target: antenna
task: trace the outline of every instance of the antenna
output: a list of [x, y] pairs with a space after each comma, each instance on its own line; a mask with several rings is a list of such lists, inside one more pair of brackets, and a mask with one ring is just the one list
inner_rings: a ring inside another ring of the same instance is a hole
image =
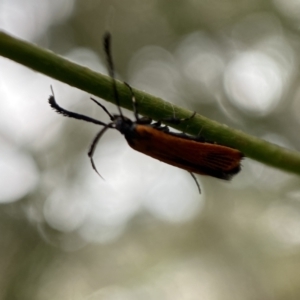
[[50, 87], [52, 92], [52, 95], [50, 96], [48, 101], [51, 107], [58, 113], [64, 116], [76, 119], [81, 120], [99, 125], [107, 127], [112, 128], [114, 127], [110, 124], [109, 125], [105, 123], [100, 121], [81, 114], [75, 113], [67, 110], [63, 108], [58, 105], [55, 99], [54, 92], [54, 91], [51, 85]]
[[120, 106], [119, 95], [117, 89], [116, 81], [115, 76], [114, 65], [112, 57], [111, 48], [111, 36], [109, 32], [106, 32], [103, 40], [105, 53], [107, 58], [109, 75], [112, 79], [112, 86], [115, 99], [117, 107], [118, 107], [119, 113], [122, 119], [124, 120], [124, 117], [121, 110]]

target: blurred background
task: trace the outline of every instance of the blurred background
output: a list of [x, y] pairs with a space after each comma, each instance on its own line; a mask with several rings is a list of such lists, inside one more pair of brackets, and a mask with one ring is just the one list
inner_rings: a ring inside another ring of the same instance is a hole
[[[203, 193], [199, 195], [194, 181], [187, 172], [161, 163], [131, 150], [119, 132], [108, 131], [99, 144], [94, 160], [105, 181], [92, 170], [87, 154], [90, 143], [100, 128], [94, 125], [62, 117], [51, 110], [47, 102], [52, 84], [59, 105], [107, 122], [107, 116], [89, 100], [90, 95], [37, 73], [4, 58], [0, 59], [0, 299], [91, 299], [189, 299], [223, 300], [245, 299], [300, 299], [300, 177], [276, 170], [245, 158], [241, 173], [229, 182], [197, 175]], [[145, 1], [123, 0], [0, 0], [0, 29], [11, 34], [49, 49], [71, 60], [107, 74], [102, 46], [102, 34], [108, 29], [113, 35], [113, 53], [118, 78], [127, 81], [133, 86], [222, 123], [290, 149], [300, 150], [300, 98], [299, 54], [300, 46], [300, 0], [215, 0], [181, 1], [151, 0]], [[116, 106], [104, 103], [111, 112], [116, 112]]]

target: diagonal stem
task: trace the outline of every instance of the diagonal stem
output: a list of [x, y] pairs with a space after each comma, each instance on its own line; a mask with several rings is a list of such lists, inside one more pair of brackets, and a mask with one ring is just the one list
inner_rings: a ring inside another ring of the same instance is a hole
[[[13, 37], [3, 32], [0, 32], [0, 55], [10, 59], [36, 71], [80, 89], [111, 102], [115, 103], [111, 80], [109, 77], [95, 72], [87, 68], [67, 60], [49, 51], [27, 42]], [[300, 175], [300, 153], [286, 149], [236, 130], [223, 125], [197, 114], [197, 115], [186, 124], [170, 125], [175, 128], [196, 136], [200, 130], [202, 135], [208, 140], [215, 141], [220, 144], [235, 148], [243, 152], [248, 157], [273, 167]], [[193, 112], [173, 105], [159, 98], [133, 88], [134, 95], [139, 106], [139, 111], [142, 115], [147, 116], [155, 120], [159, 120], [168, 118], [173, 115], [174, 110], [178, 118], [188, 118]], [[131, 94], [127, 86], [118, 81], [117, 86], [121, 106], [132, 110]], [[41, 101], [47, 101], [47, 99], [41, 99]], [[49, 80], [49, 87], [52, 81]]]

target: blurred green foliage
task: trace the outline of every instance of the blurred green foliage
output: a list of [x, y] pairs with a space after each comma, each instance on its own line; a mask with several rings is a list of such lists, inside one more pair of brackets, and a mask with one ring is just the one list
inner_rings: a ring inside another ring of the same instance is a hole
[[[81, 174], [82, 165], [78, 164], [85, 153], [92, 135], [85, 135], [87, 126], [73, 122], [65, 122], [52, 145], [42, 146], [32, 154], [40, 170], [41, 184], [27, 196], [14, 203], [2, 204], [0, 214], [0, 298], [29, 300], [66, 299], [205, 299], [213, 300], [240, 299], [300, 299], [300, 183], [297, 177], [272, 170], [246, 160], [239, 182], [227, 185], [204, 178], [202, 182], [205, 188], [205, 202], [194, 217], [184, 222], [167, 222], [143, 209], [130, 217], [117, 237], [108, 242], [88, 242], [76, 230], [56, 228], [45, 216], [45, 201], [56, 188], [63, 185], [67, 191], [75, 186], [79, 188], [85, 173]], [[55, 24], [35, 42], [41, 44], [48, 43], [50, 49], [62, 55], [80, 47], [87, 47], [102, 56], [102, 34], [108, 27], [113, 35], [113, 53], [118, 74], [126, 80], [134, 78], [134, 84], [145, 86], [138, 75], [144, 64], [134, 64], [137, 54], [150, 45], [158, 47], [177, 57], [178, 45], [193, 32], [204, 34], [227, 64], [239, 52], [251, 50], [274, 37], [282, 39], [293, 53], [298, 53], [300, 43], [299, 26], [300, 20], [293, 11], [300, 10], [297, 1], [212, 0], [186, 1], [167, 1], [163, 0], [137, 1], [131, 0], [115, 1], [77, 0], [71, 17]], [[257, 136], [297, 149], [300, 145], [299, 134], [298, 57], [292, 58], [285, 56], [292, 61], [293, 70], [288, 80], [283, 83], [284, 89], [276, 106], [264, 115], [255, 114], [229, 101], [221, 79], [214, 80], [214, 90], [200, 91], [187, 80], [177, 87], [177, 97], [170, 96], [170, 101], [180, 98], [182, 104], [207, 116]], [[76, 109], [89, 113], [84, 101]], [[150, 93], [156, 84], [155, 78], [146, 87]], [[272, 54], [279, 46], [275, 43], [268, 51]], [[174, 59], [177, 70], [184, 73], [178, 62]], [[136, 198], [142, 202], [143, 194]]]

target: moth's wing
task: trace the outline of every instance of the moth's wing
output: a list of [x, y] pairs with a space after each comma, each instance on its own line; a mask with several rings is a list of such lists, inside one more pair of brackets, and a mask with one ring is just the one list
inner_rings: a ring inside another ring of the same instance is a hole
[[137, 125], [134, 133], [129, 136], [125, 136], [130, 146], [134, 149], [147, 155], [169, 164], [175, 166], [193, 173], [208, 175], [219, 178], [229, 180], [232, 176], [240, 171], [240, 162], [243, 156], [243, 155], [240, 151], [228, 147], [215, 144], [205, 143], [160, 131], [144, 125]]

